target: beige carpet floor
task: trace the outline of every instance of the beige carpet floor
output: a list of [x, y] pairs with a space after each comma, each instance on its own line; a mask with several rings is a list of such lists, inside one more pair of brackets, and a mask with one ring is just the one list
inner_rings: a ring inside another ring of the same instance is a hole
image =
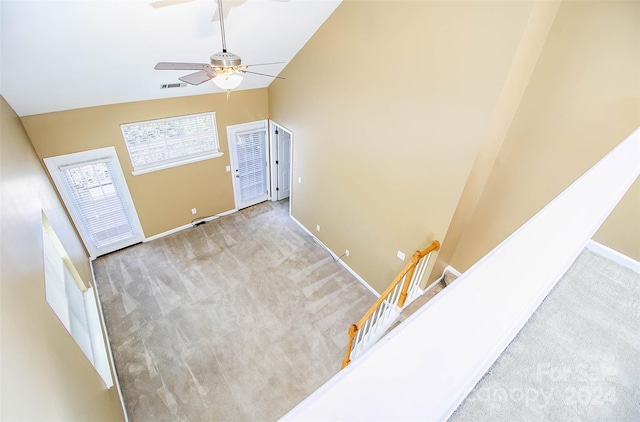
[[94, 262], [97, 285], [128, 415], [131, 421], [275, 421], [339, 371], [346, 344], [348, 326], [357, 321], [375, 300], [374, 296], [288, 217], [288, 200], [277, 203], [266, 202], [193, 228], [101, 257]]
[[619, 265], [589, 250], [585, 250], [554, 288], [515, 339], [511, 343], [452, 416], [449, 421], [498, 421], [503, 422], [528, 421], [640, 421], [640, 274]]

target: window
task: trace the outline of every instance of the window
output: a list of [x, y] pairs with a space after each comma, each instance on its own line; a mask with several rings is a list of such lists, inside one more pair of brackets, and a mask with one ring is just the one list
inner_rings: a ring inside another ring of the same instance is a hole
[[203, 160], [224, 155], [219, 150], [219, 143], [214, 112], [203, 113], [141, 122], [120, 125], [123, 135], [134, 169], [133, 174], [137, 175]]
[[43, 213], [42, 218], [45, 285], [45, 298], [52, 309], [72, 337], [100, 375], [109, 389], [114, 384], [111, 374], [108, 355], [102, 332], [96, 299], [92, 287], [87, 285], [82, 279], [68, 256], [45, 214]]

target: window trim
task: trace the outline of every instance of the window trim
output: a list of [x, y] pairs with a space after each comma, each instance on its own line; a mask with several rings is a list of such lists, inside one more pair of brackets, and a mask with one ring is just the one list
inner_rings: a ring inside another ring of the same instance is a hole
[[224, 155], [223, 153], [218, 151], [219, 152], [204, 155], [196, 157], [192, 157], [184, 160], [176, 161], [142, 169], [132, 171], [132, 175], [136, 176], [157, 171], [179, 166], [197, 162], [220, 157]]
[[[132, 175], [136, 176], [183, 165], [197, 162], [220, 157], [224, 155], [220, 150], [220, 143], [215, 112], [211, 112], [196, 113], [184, 115], [168, 117], [130, 123], [124, 123], [120, 125], [124, 143], [128, 153], [133, 170]], [[211, 116], [214, 142], [214, 148], [208, 151], [187, 155], [169, 160], [158, 161], [154, 163], [146, 164], [136, 164], [133, 158], [129, 143], [125, 134], [125, 127], [169, 121], [175, 121], [188, 118], [196, 118], [200, 116]]]

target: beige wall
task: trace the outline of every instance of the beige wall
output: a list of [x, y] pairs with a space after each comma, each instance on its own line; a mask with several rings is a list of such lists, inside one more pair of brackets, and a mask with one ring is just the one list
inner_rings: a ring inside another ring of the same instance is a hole
[[[267, 88], [256, 90], [234, 91], [227, 102], [226, 94], [214, 94], [103, 106], [23, 117], [22, 121], [39, 157], [43, 158], [109, 146], [115, 146], [131, 194], [146, 237], [153, 236], [190, 223], [195, 218], [208, 216], [231, 210], [235, 207], [230, 173], [224, 168], [230, 164], [225, 126], [268, 118]], [[222, 157], [136, 176], [131, 175], [132, 167], [120, 129], [120, 124], [215, 110], [221, 150], [224, 154]], [[198, 215], [191, 215], [191, 208], [197, 208]]]
[[87, 281], [91, 280], [89, 260], [33, 149], [19, 119], [4, 99], [0, 97], [0, 149], [1, 235], [2, 252], [0, 258], [1, 278], [1, 367], [0, 420], [118, 421], [125, 419], [115, 387], [108, 391], [96, 371], [45, 301], [43, 265], [41, 210], [45, 212], [82, 277]]
[[[634, 130], [640, 123], [640, 2], [570, 2], [561, 5], [533, 73], [479, 201], [451, 260], [451, 264], [461, 271], [465, 270], [532, 216]], [[640, 226], [637, 186], [611, 216], [596, 239], [636, 259], [640, 259]]]
[[451, 2], [347, 1], [342, 3], [284, 71], [285, 81], [275, 81], [269, 88], [270, 118], [294, 131], [292, 214], [339, 255], [347, 248], [352, 253], [343, 260], [378, 291], [382, 291], [404, 264], [396, 258], [397, 249], [409, 254], [436, 239], [443, 239], [492, 115], [532, 7], [531, 2]]
[[492, 117], [486, 131], [479, 151], [443, 242], [443, 246], [437, 258], [437, 262], [431, 275], [431, 281], [439, 277], [450, 262], [484, 189], [500, 151], [504, 144], [506, 136], [528, 84], [558, 10], [560, 2], [538, 1], [534, 4], [521, 40], [508, 73]]
[[640, 178], [636, 181], [593, 238], [594, 240], [638, 261], [640, 261]]

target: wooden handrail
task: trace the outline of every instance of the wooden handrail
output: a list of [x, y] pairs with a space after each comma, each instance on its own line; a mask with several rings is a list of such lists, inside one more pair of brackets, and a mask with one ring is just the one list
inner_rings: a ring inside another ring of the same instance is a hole
[[[418, 262], [421, 258], [420, 251], [416, 251], [412, 257], [411, 262], [415, 261], [415, 264], [410, 267], [406, 275], [406, 280], [411, 280]], [[408, 293], [409, 286], [410, 282], [405, 282], [402, 289], [398, 302], [398, 307], [402, 308], [406, 300]]]
[[350, 362], [351, 351], [354, 339], [358, 331], [381, 305], [410, 271], [408, 282], [404, 284], [398, 306], [402, 306], [406, 299], [409, 282], [417, 263], [425, 256], [434, 251], [440, 250], [440, 241], [434, 240], [431, 245], [422, 251], [417, 251], [413, 254], [412, 258], [375, 302], [358, 322], [350, 326], [349, 331], [349, 340], [345, 357], [342, 364], [342, 368], [346, 367]]

